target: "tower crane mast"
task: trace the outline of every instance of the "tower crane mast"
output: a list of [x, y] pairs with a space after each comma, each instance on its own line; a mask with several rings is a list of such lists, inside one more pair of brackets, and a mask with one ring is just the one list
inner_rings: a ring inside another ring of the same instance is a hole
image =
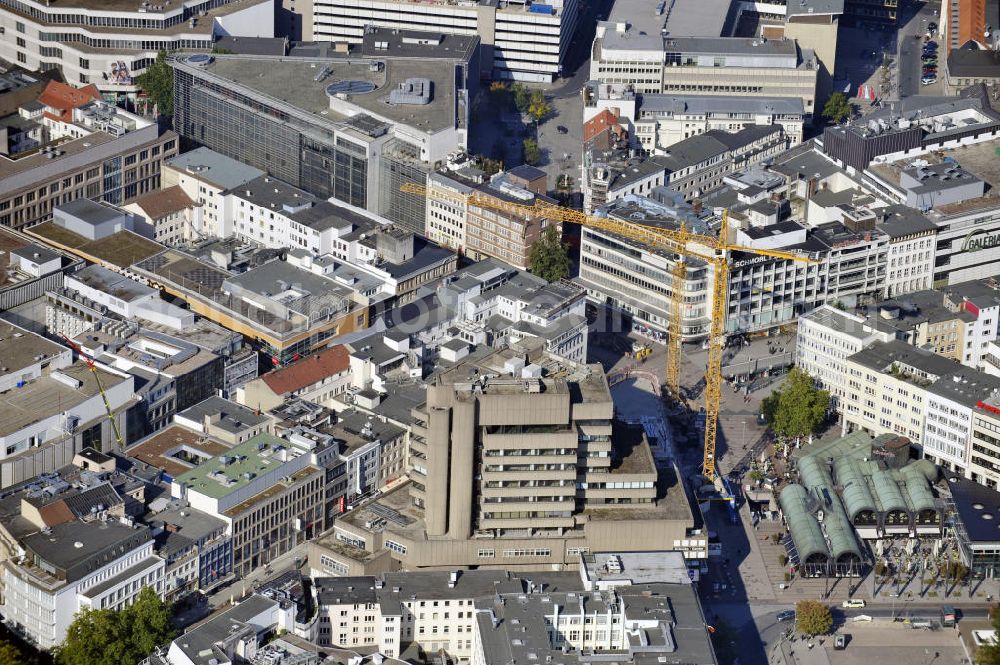
[[85, 362], [93, 374], [98, 391], [101, 396], [109, 419], [111, 424], [116, 441], [120, 449], [124, 451], [125, 445], [120, 430], [119, 426], [99, 375], [94, 359], [87, 355], [78, 344], [73, 341], [66, 335], [62, 335], [63, 338], [73, 351], [75, 351]]
[[[729, 276], [729, 256], [732, 251], [808, 263], [817, 262], [803, 253], [741, 246], [731, 242], [728, 211], [723, 213], [719, 236], [693, 232], [681, 223], [678, 229], [669, 229], [635, 222], [588, 215], [582, 212], [536, 199], [533, 204], [512, 202], [478, 192], [467, 194], [437, 189], [433, 195], [454, 203], [578, 225], [610, 232], [641, 243], [677, 254], [669, 295], [671, 306], [668, 328], [666, 386], [675, 399], [680, 400], [680, 359], [682, 355], [682, 320], [684, 299], [685, 259], [696, 258], [713, 265], [712, 302], [708, 341], [708, 355], [704, 390], [705, 424], [702, 473], [708, 482], [716, 481], [715, 455], [722, 382], [721, 370], [727, 312], [727, 291]], [[402, 192], [427, 196], [427, 190], [423, 185], [408, 183], [402, 186]]]

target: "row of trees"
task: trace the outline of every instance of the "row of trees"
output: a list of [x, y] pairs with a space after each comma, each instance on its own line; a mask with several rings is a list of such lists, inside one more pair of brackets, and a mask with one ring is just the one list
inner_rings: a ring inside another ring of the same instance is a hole
[[501, 81], [495, 81], [489, 86], [490, 93], [498, 100], [510, 97], [516, 110], [521, 113], [527, 113], [537, 122], [541, 122], [552, 114], [553, 109], [542, 90], [530, 90], [522, 83], [516, 82], [511, 85]]

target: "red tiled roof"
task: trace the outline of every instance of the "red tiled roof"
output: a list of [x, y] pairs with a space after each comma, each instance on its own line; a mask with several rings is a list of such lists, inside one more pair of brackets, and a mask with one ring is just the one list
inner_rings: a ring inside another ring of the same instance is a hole
[[76, 520], [74, 515], [64, 500], [60, 500], [44, 506], [40, 506], [38, 509], [39, 514], [46, 527], [51, 527]]
[[588, 142], [594, 137], [609, 127], [614, 126], [619, 124], [615, 115], [609, 109], [604, 109], [598, 114], [583, 124], [583, 141]]
[[266, 385], [277, 395], [286, 395], [302, 389], [318, 382], [327, 377], [347, 371], [349, 367], [349, 353], [347, 347], [339, 345], [314, 354], [283, 368], [264, 375], [262, 378]]
[[148, 193], [136, 199], [135, 203], [151, 220], [158, 220], [170, 214], [195, 206], [195, 203], [184, 191], [179, 184], [169, 188]]
[[101, 100], [101, 95], [94, 83], [80, 88], [75, 88], [67, 84], [56, 81], [50, 81], [37, 100], [42, 104], [58, 111], [61, 113], [48, 115], [62, 121], [67, 122], [72, 119], [72, 110], [80, 107], [92, 101]]

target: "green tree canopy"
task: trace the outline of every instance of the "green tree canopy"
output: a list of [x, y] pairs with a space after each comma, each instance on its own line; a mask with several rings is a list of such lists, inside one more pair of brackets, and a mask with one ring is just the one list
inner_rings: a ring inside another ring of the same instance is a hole
[[134, 604], [120, 611], [85, 609], [77, 614], [68, 629], [66, 639], [55, 651], [56, 660], [61, 665], [134, 665], [149, 655], [156, 646], [166, 644], [177, 634], [170, 622], [170, 609], [149, 586], [141, 590]]
[[829, 607], [815, 600], [801, 600], [796, 605], [796, 627], [799, 632], [812, 636], [827, 634], [833, 626], [833, 619]]
[[13, 644], [7, 641], [0, 641], [0, 662], [4, 665], [27, 665], [27, 662], [17, 647]]
[[532, 273], [550, 282], [567, 277], [570, 271], [571, 262], [568, 253], [568, 246], [562, 242], [558, 228], [553, 224], [544, 229], [538, 240], [533, 243], [529, 253], [529, 262]]
[[174, 83], [173, 78], [173, 70], [167, 61], [167, 52], [160, 50], [155, 61], [136, 80], [137, 85], [141, 88], [156, 105], [159, 113], [165, 116], [172, 116], [174, 111], [173, 94]]
[[539, 163], [542, 155], [541, 150], [536, 140], [532, 139], [524, 139], [523, 144], [524, 162], [530, 165], [535, 165]]
[[739, 654], [738, 643], [738, 635], [735, 629], [731, 625], [724, 621], [718, 621], [712, 626], [711, 639], [720, 665], [730, 665], [735, 662]]
[[[977, 649], [976, 658], [978, 665], [1000, 665], [1000, 643], [985, 643]], [[1000, 633], [1000, 605], [991, 608], [992, 628]]]
[[834, 123], [840, 123], [851, 115], [853, 111], [853, 107], [846, 95], [842, 92], [834, 92], [828, 99], [824, 106], [822, 115]]
[[534, 118], [536, 122], [540, 122], [552, 113], [553, 109], [545, 97], [543, 91], [539, 90], [535, 90], [531, 94], [529, 103], [527, 107], [527, 112]]
[[512, 85], [510, 89], [513, 94], [514, 103], [517, 110], [522, 113], [527, 112], [531, 102], [531, 93], [522, 83], [517, 82]]
[[789, 437], [803, 437], [813, 433], [824, 420], [829, 405], [830, 397], [828, 391], [818, 389], [810, 376], [799, 368], [793, 368], [784, 385], [763, 400], [761, 409], [770, 427], [776, 432]]

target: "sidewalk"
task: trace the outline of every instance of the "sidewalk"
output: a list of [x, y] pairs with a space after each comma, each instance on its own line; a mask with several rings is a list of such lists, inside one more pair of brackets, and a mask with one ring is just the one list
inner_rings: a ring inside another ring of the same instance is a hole
[[748, 505], [744, 503], [739, 510], [741, 521], [750, 545], [750, 553], [740, 562], [739, 571], [745, 587], [747, 598], [751, 600], [762, 601], [774, 601], [777, 597], [769, 576], [766, 563], [762, 552], [760, 539], [762, 535], [759, 531], [755, 531], [751, 523]]

